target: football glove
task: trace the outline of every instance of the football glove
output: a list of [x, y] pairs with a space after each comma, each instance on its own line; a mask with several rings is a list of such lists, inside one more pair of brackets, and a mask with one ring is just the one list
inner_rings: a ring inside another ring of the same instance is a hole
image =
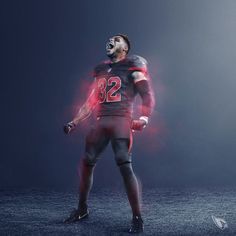
[[68, 134], [75, 129], [76, 126], [74, 122], [72, 121], [70, 122], [65, 125], [64, 125], [63, 129], [66, 135], [67, 134]]
[[148, 117], [141, 116], [138, 120], [132, 120], [131, 127], [132, 130], [137, 131], [141, 131], [145, 128], [148, 123]]

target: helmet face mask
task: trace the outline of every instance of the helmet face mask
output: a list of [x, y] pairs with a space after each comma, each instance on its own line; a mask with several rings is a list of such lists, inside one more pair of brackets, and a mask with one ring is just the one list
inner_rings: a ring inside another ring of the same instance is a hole
[[128, 46], [126, 42], [123, 38], [124, 37], [118, 36], [114, 36], [110, 38], [106, 44], [106, 53], [108, 57], [113, 57], [120, 53], [124, 51], [127, 52], [128, 50]]

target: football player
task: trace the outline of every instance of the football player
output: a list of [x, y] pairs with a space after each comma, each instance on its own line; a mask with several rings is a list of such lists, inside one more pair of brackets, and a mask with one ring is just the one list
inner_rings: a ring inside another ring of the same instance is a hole
[[[93, 110], [96, 108], [97, 121], [94, 128], [91, 129], [86, 138], [85, 154], [81, 161], [80, 167], [79, 201], [78, 206], [65, 221], [65, 223], [70, 223], [78, 221], [87, 217], [89, 213], [87, 203], [88, 196], [93, 182], [93, 174], [95, 166], [100, 155], [110, 141], [113, 149], [116, 162], [123, 178], [126, 191], [133, 214], [132, 222], [129, 233], [138, 233], [143, 232], [143, 221], [141, 215], [139, 189], [138, 183], [132, 167], [131, 157], [132, 135], [132, 130], [141, 130], [147, 125], [154, 106], [154, 99], [147, 70], [147, 63], [145, 59], [137, 55], [127, 56], [130, 49], [130, 41], [126, 35], [119, 34], [110, 38], [106, 45], [106, 53], [110, 60], [101, 63], [94, 68], [94, 87], [87, 100], [76, 115], [73, 120], [64, 126], [64, 131], [67, 135], [79, 124], [85, 119], [89, 117]], [[139, 119], [132, 119], [132, 108], [134, 99], [137, 94], [141, 95], [142, 103], [141, 115]]]

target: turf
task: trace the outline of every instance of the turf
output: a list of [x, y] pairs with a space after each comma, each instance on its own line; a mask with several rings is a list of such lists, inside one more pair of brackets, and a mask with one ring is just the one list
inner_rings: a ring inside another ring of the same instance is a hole
[[[127, 232], [131, 218], [131, 213], [125, 193], [108, 189], [102, 189], [91, 193], [89, 202], [90, 212], [89, 218], [81, 222], [70, 225], [66, 225], [62, 223], [63, 220], [76, 205], [76, 197], [75, 193], [69, 192], [30, 190], [8, 190], [0, 192], [0, 235], [69, 235], [129, 235]], [[145, 224], [145, 233], [142, 235], [236, 235], [236, 189], [162, 189], [146, 189], [143, 194], [143, 216]], [[210, 216], [212, 215], [224, 218], [227, 222], [229, 227], [223, 231], [215, 226]]]

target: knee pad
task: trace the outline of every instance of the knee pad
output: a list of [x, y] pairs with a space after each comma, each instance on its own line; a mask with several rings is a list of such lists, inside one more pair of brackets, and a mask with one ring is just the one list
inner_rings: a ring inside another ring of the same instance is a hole
[[131, 156], [128, 152], [120, 151], [121, 152], [117, 152], [115, 155], [115, 159], [118, 166], [120, 166], [126, 164], [131, 163]]

